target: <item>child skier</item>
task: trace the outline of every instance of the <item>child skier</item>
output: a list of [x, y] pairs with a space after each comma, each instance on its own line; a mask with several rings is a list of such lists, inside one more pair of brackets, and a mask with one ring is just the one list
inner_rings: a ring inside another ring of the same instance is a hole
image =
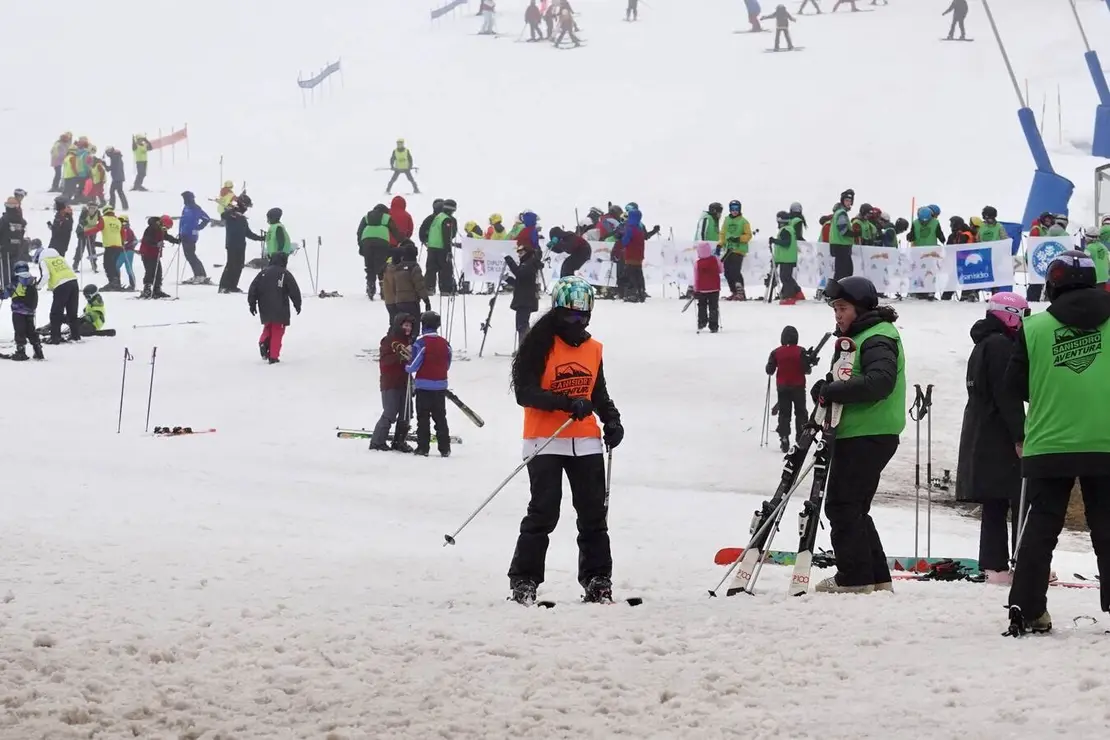
[[726, 300], [746, 300], [744, 281], [742, 273], [742, 266], [749, 249], [749, 244], [753, 235], [750, 223], [742, 215], [742, 206], [739, 200], [732, 200], [728, 206], [728, 214], [720, 232], [719, 243], [723, 250], [723, 257], [726, 279], [732, 295]]
[[133, 268], [133, 258], [137, 240], [127, 215], [123, 214], [119, 216], [122, 226], [123, 251], [119, 255], [116, 267], [116, 277], [121, 277], [122, 272], [125, 268], [129, 280], [128, 291], [134, 291], [136, 287], [135, 275]]
[[790, 35], [789, 26], [790, 22], [796, 22], [796, 20], [788, 11], [785, 6], [780, 4], [776, 7], [775, 11], [770, 14], [761, 17], [760, 20], [769, 20], [774, 19], [776, 22], [776, 33], [775, 38], [774, 51], [780, 51], [780, 38], [785, 38], [788, 51], [794, 51], [794, 46]]
[[697, 302], [697, 327], [698, 333], [708, 325], [711, 334], [719, 331], [719, 297], [721, 286], [721, 276], [724, 271], [723, 265], [713, 253], [713, 246], [708, 242], [699, 242], [697, 246], [697, 259], [694, 269], [694, 292]]
[[180, 240], [167, 232], [173, 225], [173, 219], [167, 214], [160, 217], [149, 217], [147, 226], [140, 243], [140, 255], [144, 268], [144, 287], [140, 297], [146, 299], [155, 299], [170, 298], [168, 294], [162, 291], [162, 283], [163, 273], [161, 265], [161, 259], [164, 242], [179, 244]]
[[248, 290], [248, 305], [252, 315], [259, 315], [263, 328], [258, 344], [261, 357], [268, 360], [271, 365], [279, 362], [283, 338], [287, 327], [291, 321], [290, 302], [297, 314], [301, 314], [302, 302], [300, 290], [295, 278], [287, 269], [288, 255], [283, 252], [276, 252], [270, 256], [270, 264], [255, 277]]
[[[369, 446], [371, 450], [387, 451], [392, 450], [410, 454], [414, 449], [406, 443], [411, 417], [410, 379], [405, 370], [405, 365], [412, 360], [412, 347], [415, 318], [407, 313], [397, 313], [393, 318], [392, 326], [380, 343], [379, 367], [380, 371], [380, 386], [382, 401], [382, 413], [374, 428]], [[395, 422], [396, 426], [392, 439], [392, 444], [387, 443], [390, 429]]]
[[16, 351], [9, 358], [16, 361], [24, 361], [28, 359], [25, 348], [28, 341], [32, 344], [34, 360], [44, 359], [40, 338], [35, 327], [35, 314], [38, 302], [38, 281], [31, 276], [28, 263], [19, 260], [12, 267], [12, 284], [4, 287], [0, 295], [0, 299], [10, 299]]
[[439, 314], [432, 311], [425, 311], [420, 319], [422, 327], [421, 334], [412, 347], [412, 360], [405, 368], [405, 372], [414, 376], [414, 386], [416, 390], [417, 440], [415, 454], [428, 457], [430, 449], [430, 435], [429, 419], [434, 423], [438, 449], [442, 457], [447, 457], [451, 454], [449, 431], [446, 415], [446, 393], [448, 389], [448, 373], [452, 358], [451, 344], [437, 333], [441, 323]]
[[94, 238], [90, 235], [89, 230], [95, 229], [101, 220], [101, 212], [95, 205], [87, 204], [81, 210], [76, 228], [77, 244], [72, 267], [76, 271], [80, 269], [80, 263], [86, 249], [94, 273], [99, 272], [97, 263]]
[[780, 287], [781, 305], [794, 305], [798, 299], [801, 291], [793, 276], [798, 260], [798, 233], [803, 222], [800, 216], [793, 216], [784, 210], [777, 213], [777, 221], [779, 228], [778, 236], [770, 238], [770, 244], [772, 248], [774, 264], [778, 266]]
[[96, 336], [102, 329], [106, 321], [105, 301], [94, 284], [87, 284], [82, 291], [86, 301], [86, 305], [78, 323], [78, 331], [81, 337]]
[[799, 339], [798, 330], [793, 326], [787, 324], [782, 331], [780, 339], [781, 346], [771, 352], [765, 369], [768, 375], [776, 374], [778, 421], [777, 430], [780, 441], [780, 448], [784, 453], [789, 451], [790, 445], [789, 433], [791, 416], [793, 411], [796, 439], [800, 437], [803, 428], [808, 419], [808, 414], [805, 401], [806, 391], [806, 379], [815, 364], [815, 359], [798, 344]]

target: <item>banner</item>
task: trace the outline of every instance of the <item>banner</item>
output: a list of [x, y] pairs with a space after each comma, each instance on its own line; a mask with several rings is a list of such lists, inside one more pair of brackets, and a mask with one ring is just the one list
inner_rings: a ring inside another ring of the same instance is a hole
[[944, 272], [946, 276], [945, 290], [981, 290], [1012, 285], [1014, 278], [1014, 267], [1011, 253], [1012, 239], [993, 242], [950, 246], [945, 248], [945, 261]]
[[1025, 249], [1027, 278], [1030, 285], [1040, 285], [1045, 283], [1045, 277], [1048, 267], [1053, 259], [1063, 252], [1073, 249], [1072, 236], [1059, 236], [1057, 237], [1027, 237]]
[[167, 146], [172, 146], [177, 143], [187, 140], [188, 136], [187, 123], [182, 129], [172, 131], [168, 134], [153, 139], [149, 139], [151, 146], [151, 150], [155, 150], [163, 148]]
[[302, 80], [299, 73], [297, 82], [298, 86], [303, 89], [311, 89], [319, 85], [330, 76], [340, 70], [340, 62], [338, 59], [335, 63], [330, 63], [320, 72], [311, 78]]

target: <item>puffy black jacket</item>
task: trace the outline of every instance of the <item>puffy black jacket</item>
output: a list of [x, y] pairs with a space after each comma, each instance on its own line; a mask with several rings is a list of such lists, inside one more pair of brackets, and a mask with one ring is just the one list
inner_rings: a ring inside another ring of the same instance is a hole
[[223, 219], [225, 230], [225, 249], [240, 248], [245, 249], [247, 240], [262, 242], [266, 241], [264, 237], [250, 230], [248, 218], [235, 208], [228, 208], [223, 215]]
[[73, 213], [68, 206], [60, 211], [56, 211], [54, 218], [48, 225], [51, 232], [49, 247], [57, 251], [64, 256], [68, 250], [74, 229]]
[[282, 253], [277, 253], [271, 257], [271, 264], [260, 271], [251, 284], [248, 291], [248, 304], [253, 311], [256, 307], [262, 324], [276, 323], [288, 326], [291, 320], [290, 302], [299, 314], [302, 304], [302, 297], [294, 276], [285, 268], [286, 256]]
[[515, 279], [511, 304], [511, 310], [526, 310], [533, 313], [537, 311], [539, 306], [538, 300], [537, 279], [542, 263], [534, 254], [518, 263], [507, 255], [504, 261]]

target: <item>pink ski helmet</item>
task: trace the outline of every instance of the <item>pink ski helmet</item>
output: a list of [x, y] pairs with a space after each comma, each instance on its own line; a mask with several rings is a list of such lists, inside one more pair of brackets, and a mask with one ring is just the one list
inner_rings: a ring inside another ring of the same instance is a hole
[[1023, 318], [1030, 314], [1029, 306], [1025, 298], [1016, 293], [1010, 292], [1000, 292], [992, 295], [989, 301], [987, 309], [988, 315], [994, 315], [999, 319], [1010, 329], [1015, 331], [1020, 328]]

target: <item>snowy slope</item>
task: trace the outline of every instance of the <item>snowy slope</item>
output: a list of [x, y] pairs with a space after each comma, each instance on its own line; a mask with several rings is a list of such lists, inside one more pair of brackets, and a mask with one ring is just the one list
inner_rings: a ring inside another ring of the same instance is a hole
[[[427, 194], [457, 197], [464, 219], [534, 207], [550, 226], [597, 202], [634, 198], [683, 236], [706, 201], [740, 197], [758, 226], [793, 199], [817, 214], [846, 186], [891, 212], [905, 212], [914, 196], [972, 213], [989, 200], [1005, 212], [1022, 208], [1031, 167], [1013, 115], [1014, 104], [978, 7], [971, 22], [976, 44], [942, 44], [944, 1], [897, 1], [873, 13], [802, 19], [795, 33], [800, 55], [764, 55], [771, 37], [739, 35], [738, 2], [643, 3], [640, 24], [620, 22], [620, 2], [578, 2], [587, 48], [565, 52], [513, 43], [519, 23], [502, 18], [503, 39], [475, 37], [475, 19], [428, 24], [424, 6], [378, 1], [357, 9], [331, 2], [228, 6], [204, 1], [158, 26], [195, 42], [196, 49], [145, 54], [114, 82], [127, 89], [125, 105], [106, 102], [103, 86], [76, 87], [60, 109], [44, 93], [72, 64], [27, 42], [23, 54], [38, 60], [2, 120], [9, 139], [0, 163], [16, 184], [38, 191], [49, 136], [66, 128], [119, 147], [133, 131], [189, 122], [192, 160], [151, 170], [152, 193], [137, 195], [131, 214], [176, 213], [183, 188], [215, 196], [221, 153], [227, 177], [248, 182], [259, 211], [281, 204], [295, 238], [324, 238], [322, 287], [344, 291], [346, 299], [310, 299], [290, 330], [281, 366], [260, 365], [254, 344], [259, 326], [240, 298], [182, 285], [178, 302], [152, 304], [109, 295], [108, 316], [119, 337], [48, 349], [47, 363], [4, 366], [3, 428], [9, 430], [0, 540], [0, 737], [387, 738], [614, 737], [697, 738], [951, 738], [1102, 737], [1107, 723], [1104, 623], [1071, 631], [1071, 617], [1097, 612], [1096, 592], [1053, 589], [1049, 601], [1061, 633], [1041, 640], [1002, 641], [1004, 590], [967, 584], [898, 584], [895, 596], [784, 599], [788, 572], [767, 568], [755, 598], [710, 600], [704, 594], [723, 574], [711, 561], [719, 546], [742, 544], [752, 511], [775, 483], [780, 456], [758, 447], [767, 355], [788, 320], [810, 344], [832, 325], [825, 306], [722, 305], [723, 334], [694, 336], [692, 315], [658, 296], [643, 306], [600, 304], [592, 327], [606, 346], [606, 371], [629, 434], [615, 456], [611, 520], [618, 590], [646, 597], [644, 607], [597, 610], [576, 605], [574, 526], [569, 509], [553, 539], [544, 594], [561, 602], [551, 613], [505, 606], [507, 563], [527, 498], [526, 481], [515, 480], [447, 551], [441, 541], [519, 461], [520, 414], [509, 393], [505, 357], [456, 363], [452, 385], [488, 422], [481, 431], [451, 410], [452, 431], [465, 439], [448, 461], [368, 453], [363, 442], [335, 440], [334, 426], [371, 426], [378, 412], [376, 365], [358, 353], [380, 340], [385, 311], [359, 297], [363, 270], [350, 238], [360, 213], [381, 198], [378, 167], [398, 134], [410, 140]], [[935, 383], [934, 470], [955, 467], [972, 305], [899, 305], [911, 383]], [[1067, 135], [1083, 137], [1095, 102], [1080, 59], [1050, 55], [1077, 41], [1065, 15], [1028, 22], [1038, 5], [1016, 0], [995, 11], [1033, 90], [1064, 82]], [[906, 503], [878, 507], [875, 515], [891, 555], [913, 550], [913, 428], [883, 482], [883, 492]], [[937, 508], [933, 520], [933, 554], [975, 556], [977, 523]], [[342, 55], [345, 79], [325, 100], [303, 110], [293, 79]], [[181, 440], [143, 437], [150, 351], [158, 346], [151, 423], [219, 428], [215, 434]], [[97, 7], [124, 39], [151, 32], [149, 6], [108, 0]], [[1085, 540], [1070, 536], [1053, 564], [1064, 575], [1095, 570]], [[475, 358], [485, 304], [468, 298], [465, 340], [458, 323], [452, 342]], [[55, 11], [27, 2], [12, 9], [16, 25], [58, 27]], [[487, 351], [512, 349], [512, 314], [500, 303]], [[123, 347], [131, 349], [122, 435], [114, 435]], [[203, 235], [200, 254], [208, 266], [224, 262], [219, 232]], [[1059, 152], [1057, 165], [1082, 183], [1092, 161]], [[794, 546], [793, 506], [776, 546]], [[77, 43], [80, 30], [62, 26], [58, 45]], [[203, 323], [153, 329], [133, 325], [177, 321]], [[298, 254], [293, 271], [307, 287], [306, 263]], [[949, 104], [949, 89], [980, 107]], [[1091, 24], [1110, 22], [1085, 2]]]

